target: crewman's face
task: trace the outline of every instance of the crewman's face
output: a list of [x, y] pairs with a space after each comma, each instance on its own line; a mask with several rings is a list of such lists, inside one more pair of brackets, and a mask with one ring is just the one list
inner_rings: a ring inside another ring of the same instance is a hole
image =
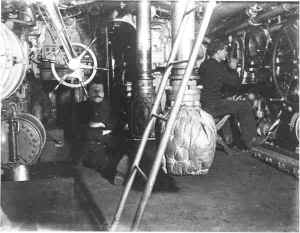
[[222, 61], [226, 60], [226, 58], [228, 54], [227, 47], [225, 46], [222, 50], [218, 50], [218, 53], [220, 60], [224, 60]]
[[94, 83], [89, 89], [89, 97], [91, 100], [92, 101], [98, 103], [102, 102], [104, 98], [104, 89], [103, 84], [96, 84]]

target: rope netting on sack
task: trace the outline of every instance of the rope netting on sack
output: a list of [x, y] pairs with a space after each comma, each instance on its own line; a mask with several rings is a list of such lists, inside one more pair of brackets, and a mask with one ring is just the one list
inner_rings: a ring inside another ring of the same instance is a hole
[[[198, 106], [182, 106], [179, 112], [169, 139], [163, 161], [163, 166], [168, 173], [172, 175], [203, 175], [208, 173], [209, 169], [212, 164], [214, 157], [216, 147], [217, 129], [213, 117]], [[165, 129], [165, 123], [162, 126], [162, 133]]]

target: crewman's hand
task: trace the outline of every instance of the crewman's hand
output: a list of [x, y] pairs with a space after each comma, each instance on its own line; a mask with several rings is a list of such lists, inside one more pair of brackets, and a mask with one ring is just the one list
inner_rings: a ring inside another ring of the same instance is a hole
[[234, 58], [231, 58], [229, 61], [229, 67], [232, 69], [236, 70], [238, 64], [238, 60]]
[[109, 130], [103, 130], [102, 133], [102, 135], [106, 135], [111, 133], [113, 131]]

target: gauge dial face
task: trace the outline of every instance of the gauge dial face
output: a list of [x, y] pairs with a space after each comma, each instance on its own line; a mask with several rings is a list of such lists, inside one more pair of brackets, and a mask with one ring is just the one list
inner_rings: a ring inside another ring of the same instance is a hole
[[20, 130], [17, 134], [17, 139], [18, 157], [21, 161], [20, 162], [22, 163], [29, 164], [33, 162], [39, 154], [41, 150], [42, 140], [41, 136], [38, 131], [31, 123], [24, 121], [19, 121], [19, 126]]
[[[41, 154], [41, 152], [45, 143], [46, 137], [45, 130], [42, 124], [35, 119], [34, 116], [30, 117], [30, 114], [24, 114], [15, 118], [14, 123], [15, 127], [14, 128], [16, 136], [17, 152], [17, 160], [19, 164], [29, 165], [35, 163]], [[2, 138], [1, 143], [2, 148], [1, 155], [2, 159], [1, 163], [4, 164], [12, 162], [10, 157], [11, 140], [11, 136], [9, 124], [8, 120], [3, 120], [1, 123]]]

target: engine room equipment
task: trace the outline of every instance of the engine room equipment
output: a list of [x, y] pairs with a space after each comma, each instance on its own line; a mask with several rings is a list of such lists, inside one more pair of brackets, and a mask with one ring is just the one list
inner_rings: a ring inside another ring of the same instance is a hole
[[[2, 119], [1, 124], [1, 155], [2, 159], [1, 164], [10, 166], [8, 164], [14, 163], [26, 165], [30, 165], [36, 163], [41, 154], [43, 148], [46, 142], [46, 131], [42, 123], [34, 116], [30, 114], [26, 113], [18, 113], [10, 118], [6, 118]], [[12, 158], [12, 148], [15, 147], [16, 154]]]
[[[135, 91], [133, 97], [132, 105], [131, 109], [132, 109], [131, 113], [133, 117], [132, 122], [129, 126], [134, 137], [141, 138], [149, 117], [150, 112], [154, 101], [155, 91], [153, 85], [153, 79], [151, 75], [151, 26], [150, 1], [143, 1], [139, 6], [137, 14], [137, 42], [136, 53], [137, 79], [133, 83], [133, 88]], [[154, 137], [154, 129], [153, 127], [151, 134], [152, 137]]]
[[[54, 76], [59, 82], [57, 87], [62, 84], [69, 87], [74, 88], [82, 87], [82, 88], [92, 81], [96, 73], [97, 69], [97, 60], [95, 55], [90, 48], [96, 40], [96, 38], [92, 40], [90, 44], [86, 46], [80, 43], [71, 43], [71, 42], [67, 33], [62, 16], [56, 4], [52, 1], [43, 1], [39, 7], [39, 11], [48, 28], [49, 32], [53, 38], [56, 42], [61, 44], [61, 47], [58, 47], [57, 54], [59, 53], [63, 56], [65, 63], [64, 65], [70, 70], [64, 74], [61, 78], [56, 71], [55, 62], [55, 56], [53, 59], [51, 65], [51, 69]], [[76, 52], [76, 47], [78, 52]], [[82, 51], [78, 51], [80, 49]]]
[[[293, 28], [293, 24], [289, 24], [283, 26], [281, 31], [278, 34], [274, 42], [274, 47], [272, 57], [272, 63], [273, 81], [279, 95], [284, 98], [288, 97], [290, 94], [294, 94], [297, 96], [296, 101], [299, 101], [299, 91], [298, 86], [299, 78], [299, 74], [298, 55], [299, 45], [297, 39], [297, 30]], [[297, 88], [296, 92], [293, 88]]]
[[270, 50], [269, 49], [270, 44], [272, 40], [269, 32], [266, 28], [259, 26], [261, 27], [251, 27], [245, 35], [245, 71], [245, 76], [242, 84], [256, 83], [262, 80], [258, 80], [258, 74], [259, 68], [263, 67], [267, 65], [266, 56]]
[[16, 166], [13, 169], [13, 180], [16, 181], [25, 181], [29, 180], [29, 172], [26, 166], [22, 164], [20, 164]]
[[25, 77], [27, 66], [27, 56], [25, 51], [20, 41], [16, 35], [4, 24], [0, 23], [0, 72], [1, 76], [0, 87], [0, 95], [1, 99], [5, 99], [14, 93], [18, 88], [21, 84]]
[[[161, 98], [165, 90], [175, 57], [179, 47], [185, 25], [187, 13], [182, 16], [182, 20], [178, 27], [178, 32], [174, 41], [172, 50], [171, 50], [167, 65], [167, 68], [161, 81], [151, 112], [149, 120], [143, 134], [143, 136], [133, 163], [131, 171], [120, 201], [110, 229], [111, 231], [115, 230], [120, 220], [125, 204], [127, 198], [133, 183], [136, 173], [141, 172], [142, 176], [144, 173], [140, 170], [139, 164], [152, 128], [157, 118], [167, 121], [166, 129], [160, 141], [157, 153], [156, 154], [154, 163], [151, 170], [147, 184], [135, 215], [134, 221], [132, 225], [132, 230], [136, 230], [141, 220], [145, 208], [152, 191], [154, 183], [161, 165], [162, 160], [175, 122], [176, 117], [179, 111], [189, 79], [191, 75], [199, 53], [201, 45], [214, 9], [216, 5], [216, 1], [209, 1], [206, 6], [205, 13], [198, 33], [190, 54], [188, 63], [183, 76], [182, 82], [177, 94], [176, 99], [168, 119], [165, 118], [158, 113]], [[142, 5], [145, 2], [141, 1]]]
[[286, 150], [280, 149], [280, 148], [267, 145], [263, 145], [265, 146], [257, 147], [253, 148], [253, 152], [254, 152], [253, 156], [271, 165], [296, 177], [299, 177], [299, 168], [298, 159], [294, 159], [293, 157], [297, 156], [298, 158], [298, 154], [293, 154], [290, 152]]
[[244, 43], [243, 39], [238, 37], [234, 37], [231, 35], [229, 35], [228, 38], [228, 60], [230, 60], [232, 58], [237, 59], [238, 63], [237, 66], [237, 70], [236, 70], [240, 79], [243, 81], [244, 72], [245, 68], [245, 57], [244, 52], [245, 54], [244, 47]]
[[[87, 46], [80, 43], [72, 43], [73, 48], [74, 46], [75, 51], [81, 51], [79, 56], [74, 61], [73, 59], [74, 65], [74, 71], [70, 73], [64, 74], [63, 77], [60, 77], [56, 70], [56, 68], [55, 63], [51, 62], [51, 70], [54, 77], [59, 81], [59, 85], [62, 84], [68, 87], [75, 88], [84, 86], [91, 82], [95, 75], [96, 71], [97, 64], [97, 60], [95, 55], [91, 49]], [[82, 77], [89, 76], [88, 78], [84, 78]], [[72, 65], [70, 62], [68, 66]], [[76, 68], [76, 67], [80, 67], [81, 68]]]

